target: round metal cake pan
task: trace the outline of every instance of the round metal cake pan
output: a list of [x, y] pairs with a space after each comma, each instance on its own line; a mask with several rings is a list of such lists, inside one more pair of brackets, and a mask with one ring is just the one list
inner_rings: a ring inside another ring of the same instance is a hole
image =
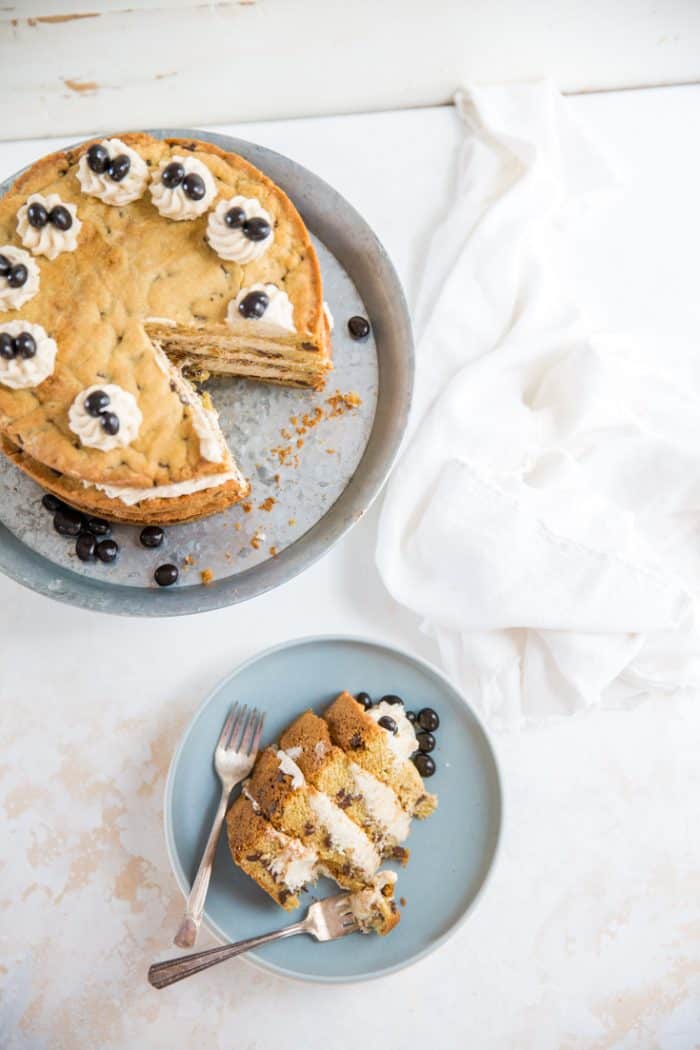
[[[30, 549], [6, 527], [0, 524], [0, 571], [26, 587], [60, 601], [96, 611], [129, 616], [172, 616], [204, 612], [242, 602], [281, 585], [311, 566], [364, 515], [380, 491], [394, 462], [408, 419], [414, 376], [414, 356], [411, 323], [401, 283], [384, 248], [365, 220], [337, 191], [303, 166], [263, 146], [229, 136], [192, 129], [150, 129], [155, 137], [198, 138], [243, 156], [269, 176], [290, 196], [308, 227], [339, 261], [357, 288], [371, 322], [376, 346], [379, 379], [377, 404], [370, 436], [356, 471], [338, 499], [306, 533], [274, 557], [241, 572], [209, 584], [162, 590], [147, 586], [129, 586], [77, 574]], [[3, 181], [0, 192], [5, 192], [19, 172]]]

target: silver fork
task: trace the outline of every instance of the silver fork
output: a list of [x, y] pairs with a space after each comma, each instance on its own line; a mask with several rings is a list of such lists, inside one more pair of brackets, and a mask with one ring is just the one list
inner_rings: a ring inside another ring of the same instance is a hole
[[182, 948], [190, 948], [195, 944], [201, 922], [217, 845], [233, 787], [246, 777], [251, 770], [256, 759], [265, 718], [265, 714], [234, 703], [222, 729], [214, 754], [214, 767], [221, 783], [221, 797], [195, 879], [186, 903], [184, 916], [173, 943]]
[[350, 894], [342, 893], [314, 903], [310, 906], [303, 920], [273, 932], [226, 945], [153, 964], [148, 971], [148, 982], [157, 989], [161, 989], [252, 949], [273, 941], [305, 932], [321, 942], [337, 939], [360, 929], [350, 906]]

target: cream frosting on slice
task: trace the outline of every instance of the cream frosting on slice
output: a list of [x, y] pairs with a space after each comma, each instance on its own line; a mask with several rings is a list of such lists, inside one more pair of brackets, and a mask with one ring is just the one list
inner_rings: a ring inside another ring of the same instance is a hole
[[275, 879], [284, 883], [288, 889], [294, 893], [304, 888], [304, 886], [315, 881], [318, 876], [318, 854], [313, 848], [305, 845], [297, 838], [293, 838], [270, 827], [269, 834], [281, 846], [281, 850], [272, 860], [269, 865], [269, 870]]
[[24, 284], [18, 287], [13, 287], [8, 280], [7, 275], [0, 277], [0, 310], [14, 310], [19, 308], [27, 302], [38, 292], [40, 283], [40, 273], [37, 263], [27, 251], [12, 245], [0, 246], [0, 254], [10, 263], [11, 267], [22, 265], [26, 267], [27, 275]]
[[333, 848], [351, 857], [357, 867], [369, 877], [375, 873], [380, 863], [380, 857], [377, 851], [363, 830], [350, 819], [347, 814], [323, 793], [314, 789], [309, 789], [308, 799], [311, 809], [330, 836]]
[[87, 152], [83, 153], [78, 163], [77, 176], [83, 192], [99, 199], [104, 203], [113, 206], [122, 206], [137, 200], [143, 195], [149, 176], [148, 165], [136, 151], [117, 138], [102, 140], [101, 144], [107, 151], [111, 160], [120, 155], [128, 156], [130, 163], [129, 171], [121, 181], [115, 181], [107, 172], [99, 173], [93, 172], [88, 165]]
[[[173, 155], [161, 162], [151, 181], [150, 190], [154, 206], [162, 216], [175, 221], [187, 221], [198, 217], [208, 210], [217, 193], [217, 187], [214, 177], [207, 166], [199, 159], [190, 155], [186, 156]], [[162, 175], [164, 168], [173, 163], [180, 163], [186, 175], [195, 174], [202, 178], [205, 188], [204, 196], [199, 200], [194, 200], [186, 194], [182, 183], [174, 187], [165, 186], [162, 181]]]
[[[78, 236], [83, 225], [77, 216], [77, 209], [74, 204], [63, 201], [58, 194], [52, 193], [45, 196], [35, 192], [28, 197], [26, 203], [19, 208], [17, 214], [17, 231], [24, 247], [29, 249], [33, 255], [43, 255], [50, 260], [54, 260], [63, 252], [71, 252], [76, 250]], [[40, 227], [31, 226], [28, 217], [28, 207], [34, 203], [41, 204], [49, 214], [54, 207], [61, 206], [69, 212], [72, 222], [68, 230], [62, 230], [50, 221]]]
[[306, 782], [303, 772], [301, 770], [289, 753], [281, 749], [276, 752], [280, 767], [283, 773], [291, 777], [291, 785], [294, 790], [301, 788]]
[[[69, 427], [77, 435], [84, 446], [106, 452], [119, 447], [126, 447], [137, 437], [143, 417], [136, 400], [132, 394], [116, 384], [95, 384], [81, 391], [75, 399], [68, 412]], [[102, 391], [109, 396], [109, 404], [106, 411], [115, 414], [119, 421], [119, 431], [115, 434], [108, 434], [102, 425], [100, 416], [91, 415], [86, 408], [86, 401], [89, 396], [98, 391]]]
[[327, 302], [325, 300], [323, 303], [323, 311], [326, 317], [328, 324], [330, 332], [333, 332], [335, 323], [333, 315]]
[[[342, 809], [323, 792], [309, 786], [307, 796], [311, 809], [330, 836], [333, 848], [352, 857], [355, 865], [370, 876], [379, 868], [380, 858], [378, 853], [363, 829], [353, 822]], [[303, 773], [288, 752], [277, 750], [277, 756], [281, 771], [292, 778], [292, 788], [296, 790], [304, 786], [306, 781]]]
[[410, 815], [402, 808], [394, 791], [367, 771], [352, 761], [350, 767], [357, 791], [362, 797], [367, 811], [372, 819], [385, 835], [398, 842], [404, 841], [409, 834], [411, 822]]
[[41, 325], [19, 320], [14, 320], [0, 325], [0, 333], [5, 333], [14, 338], [25, 332], [29, 333], [34, 339], [36, 351], [32, 357], [24, 357], [18, 354], [12, 359], [0, 358], [0, 384], [11, 389], [26, 389], [38, 386], [53, 373], [58, 346]]
[[407, 761], [418, 748], [415, 731], [411, 723], [406, 716], [403, 706], [399, 704], [390, 704], [383, 701], [369, 709], [366, 713], [376, 722], [384, 716], [389, 716], [396, 722], [398, 730], [396, 734], [386, 731], [387, 742], [398, 762]]
[[[227, 312], [227, 321], [231, 328], [236, 329], [244, 327], [250, 330], [250, 326], [259, 326], [293, 333], [296, 331], [294, 321], [293, 306], [285, 291], [270, 283], [256, 283], [247, 287], [242, 288], [234, 299], [229, 304]], [[264, 292], [268, 299], [268, 303], [261, 317], [257, 318], [246, 318], [242, 316], [239, 309], [240, 305], [249, 293], [258, 291]]]
[[[242, 265], [249, 263], [262, 256], [274, 239], [273, 219], [256, 198], [250, 198], [238, 195], [232, 198], [221, 200], [209, 215], [206, 238], [209, 244], [219, 257], [229, 261], [235, 261]], [[226, 215], [233, 208], [240, 208], [245, 215], [245, 220], [256, 218], [264, 219], [270, 225], [270, 234], [261, 240], [252, 240], [246, 234], [246, 229], [244, 225], [232, 227], [227, 224]]]
[[105, 485], [97, 483], [85, 483], [86, 487], [93, 487], [101, 491], [110, 498], [118, 499], [129, 507], [147, 500], [177, 498], [219, 486], [234, 480], [241, 484], [243, 483], [242, 475], [236, 469], [219, 474], [208, 475], [202, 478], [150, 487], [146, 489]]

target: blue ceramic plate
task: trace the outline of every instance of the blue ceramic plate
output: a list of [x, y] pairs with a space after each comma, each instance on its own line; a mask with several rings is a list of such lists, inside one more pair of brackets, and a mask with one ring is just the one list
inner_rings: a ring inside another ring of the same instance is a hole
[[[319, 637], [292, 641], [265, 652], [246, 662], [215, 688], [193, 718], [173, 758], [166, 787], [165, 826], [169, 854], [181, 891], [188, 893], [220, 794], [211, 758], [225, 715], [234, 700], [258, 706], [268, 712], [263, 743], [272, 743], [285, 726], [310, 705], [319, 713], [343, 688], [355, 693], [366, 689], [375, 699], [388, 692], [401, 694], [408, 708], [434, 707], [441, 719], [434, 756], [438, 770], [428, 785], [439, 794], [439, 810], [425, 822], [414, 821], [408, 844], [412, 854], [407, 869], [400, 869], [396, 896], [406, 898], [399, 925], [388, 937], [354, 935], [322, 945], [303, 935], [269, 945], [246, 957], [269, 971], [292, 978], [327, 983], [359, 981], [392, 973], [420, 959], [441, 944], [465, 918], [485, 882], [496, 853], [502, 818], [502, 793], [497, 763], [482, 724], [453, 685], [437, 669], [407, 653], [361, 638]], [[204, 919], [212, 933], [226, 942], [249, 937], [299, 919], [302, 913], [284, 913], [231, 861], [224, 834], [218, 848]], [[336, 890], [333, 884], [322, 879], [305, 897], [304, 904]]]

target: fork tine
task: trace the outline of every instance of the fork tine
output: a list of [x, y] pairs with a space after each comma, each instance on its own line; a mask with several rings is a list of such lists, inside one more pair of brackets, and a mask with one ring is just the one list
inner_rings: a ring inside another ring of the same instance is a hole
[[225, 748], [227, 745], [230, 737], [231, 731], [238, 708], [238, 704], [236, 701], [232, 706], [226, 719], [218, 740], [217, 745]]
[[250, 744], [252, 739], [259, 715], [257, 709], [253, 709], [251, 712], [246, 724], [239, 747], [239, 750], [248, 754], [250, 753]]
[[248, 753], [250, 755], [257, 753], [259, 746], [265, 720], [265, 712], [258, 714], [258, 723], [254, 735], [252, 745]]
[[229, 746], [229, 750], [240, 751], [240, 740], [249, 716], [249, 709], [247, 705], [243, 705], [238, 714], [235, 720], [231, 735]]

